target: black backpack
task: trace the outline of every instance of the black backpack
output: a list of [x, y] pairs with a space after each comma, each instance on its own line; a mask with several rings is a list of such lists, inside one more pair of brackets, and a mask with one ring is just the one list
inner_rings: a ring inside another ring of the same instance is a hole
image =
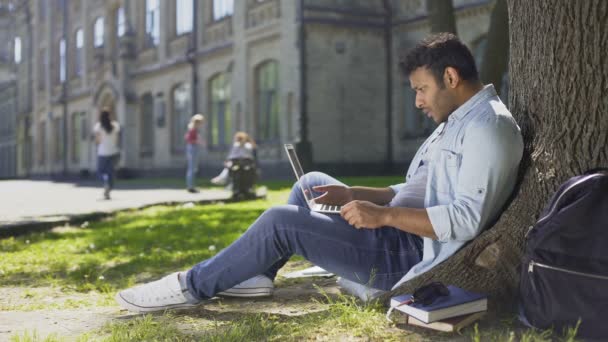
[[605, 319], [608, 315], [608, 173], [602, 170], [571, 178], [561, 186], [551, 199], [548, 205], [535, 225], [530, 228], [527, 235], [520, 280], [520, 317], [523, 322], [531, 326], [542, 329], [553, 328], [555, 332], [561, 333], [566, 327], [574, 327], [580, 319], [580, 323], [577, 336], [592, 338], [608, 338], [608, 324]]

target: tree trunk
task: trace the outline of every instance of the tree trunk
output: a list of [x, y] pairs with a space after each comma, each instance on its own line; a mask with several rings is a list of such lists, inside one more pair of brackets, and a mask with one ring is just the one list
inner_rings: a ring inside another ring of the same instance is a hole
[[432, 270], [408, 282], [382, 299], [386, 301], [392, 295], [411, 292], [415, 288], [431, 281], [439, 281], [490, 294], [495, 299], [509, 300], [518, 286], [518, 267], [525, 241], [525, 234], [558, 186], [568, 178], [592, 168], [608, 165], [608, 23], [608, 2], [603, 0], [576, 1], [566, 0], [545, 1], [507, 0], [510, 19], [510, 108], [521, 127], [525, 143], [525, 149], [516, 196], [494, 227], [484, 232], [455, 255]]
[[497, 0], [491, 15], [491, 20], [486, 42], [486, 47], [484, 52], [483, 61], [480, 72], [480, 78], [484, 84], [493, 84], [498, 94], [500, 94], [502, 83], [502, 79], [507, 67], [509, 50], [509, 34], [508, 11], [506, 0]]
[[452, 0], [427, 0], [426, 7], [431, 28], [431, 32], [435, 33], [440, 32], [449, 32], [457, 34], [455, 19]]

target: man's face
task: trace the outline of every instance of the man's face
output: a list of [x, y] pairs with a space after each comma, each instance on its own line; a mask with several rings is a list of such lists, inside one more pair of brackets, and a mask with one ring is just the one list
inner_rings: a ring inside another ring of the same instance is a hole
[[420, 67], [413, 71], [409, 77], [412, 89], [416, 92], [416, 99], [415, 103], [416, 107], [420, 109], [429, 117], [439, 124], [447, 120], [448, 116], [458, 107], [455, 104], [454, 91], [443, 81], [443, 86], [441, 87], [429, 69], [425, 67]]

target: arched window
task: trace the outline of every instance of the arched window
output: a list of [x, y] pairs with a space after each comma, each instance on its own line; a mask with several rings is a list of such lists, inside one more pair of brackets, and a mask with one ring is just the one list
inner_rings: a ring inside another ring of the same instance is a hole
[[278, 140], [279, 136], [279, 84], [278, 63], [275, 61], [269, 61], [260, 65], [256, 70], [256, 138], [260, 141], [269, 141]]
[[220, 73], [212, 78], [209, 83], [210, 94], [209, 127], [209, 146], [229, 146], [232, 139], [232, 120], [230, 104], [230, 95], [231, 91], [230, 82], [226, 73]]
[[141, 117], [140, 128], [140, 156], [152, 156], [154, 152], [154, 97], [149, 93], [147, 93], [142, 96], [140, 106]]
[[74, 73], [78, 76], [82, 76], [83, 72], [84, 62], [84, 37], [83, 30], [79, 28], [75, 34], [75, 54]]
[[104, 19], [103, 17], [99, 17], [95, 20], [94, 25], [94, 47], [99, 48], [97, 47], [102, 47], [104, 44]]
[[172, 152], [177, 153], [183, 152], [185, 148], [184, 135], [186, 131], [189, 120], [191, 116], [191, 99], [190, 91], [191, 93], [190, 85], [185, 82], [174, 87], [172, 94], [172, 106], [171, 129], [171, 134]]
[[176, 0], [176, 35], [179, 35], [190, 32], [192, 31], [193, 17], [193, 4], [192, 0]]
[[19, 37], [15, 37], [14, 40], [14, 62], [17, 64], [21, 62], [22, 58], [22, 49], [21, 38]]

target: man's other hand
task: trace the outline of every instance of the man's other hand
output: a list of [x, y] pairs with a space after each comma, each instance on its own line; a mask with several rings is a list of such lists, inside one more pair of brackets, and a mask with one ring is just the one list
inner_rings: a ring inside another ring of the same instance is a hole
[[380, 206], [367, 201], [354, 200], [341, 207], [341, 216], [353, 226], [358, 229], [363, 228], [375, 229], [385, 225], [383, 220], [385, 207]]
[[317, 192], [323, 192], [323, 194], [315, 198], [314, 199], [316, 203], [332, 205], [343, 205], [352, 201], [353, 199], [353, 193], [352, 189], [346, 186], [340, 185], [322, 185], [313, 187], [313, 190]]

